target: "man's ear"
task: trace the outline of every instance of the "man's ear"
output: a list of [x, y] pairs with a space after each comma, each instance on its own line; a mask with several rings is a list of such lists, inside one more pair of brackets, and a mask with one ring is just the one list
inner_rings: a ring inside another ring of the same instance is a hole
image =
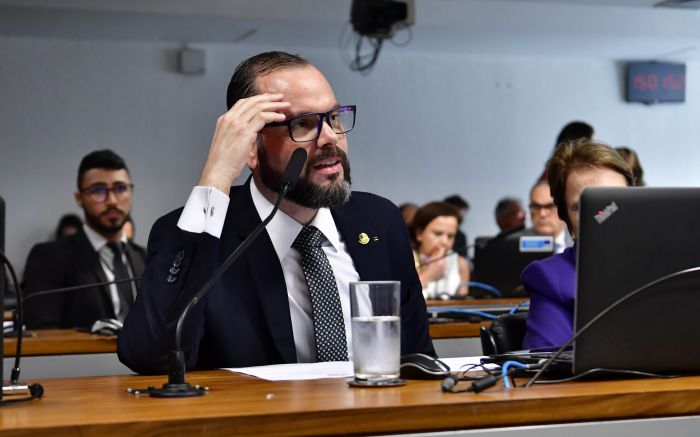
[[262, 142], [260, 138], [260, 134], [258, 134], [254, 143], [246, 160], [247, 165], [251, 171], [257, 168], [259, 162], [258, 159], [258, 148], [262, 147]]
[[77, 190], [74, 194], [75, 200], [78, 206], [82, 209], [83, 209], [83, 203], [82, 194], [78, 191]]

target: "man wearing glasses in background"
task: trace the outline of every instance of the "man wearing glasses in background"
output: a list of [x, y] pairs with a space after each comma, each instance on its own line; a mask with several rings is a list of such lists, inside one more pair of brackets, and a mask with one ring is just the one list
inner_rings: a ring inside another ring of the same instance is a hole
[[29, 328], [91, 328], [96, 320], [108, 318], [124, 321], [136, 295], [137, 287], [134, 282], [126, 282], [76, 291], [28, 297], [34, 293], [51, 289], [139, 277], [143, 274], [145, 252], [143, 248], [128, 241], [122, 229], [131, 212], [133, 187], [128, 170], [122, 158], [110, 150], [98, 150], [85, 156], [79, 166], [75, 199], [84, 212], [85, 223], [78, 233], [53, 242], [39, 244], [32, 248], [26, 262], [23, 285], [26, 300], [25, 311], [25, 321]]
[[558, 216], [556, 206], [550, 192], [550, 186], [546, 180], [542, 180], [535, 184], [531, 190], [530, 197], [529, 210], [532, 224], [532, 228], [525, 231], [524, 235], [535, 235], [552, 236], [554, 239], [554, 253], [562, 253], [565, 248], [573, 245], [573, 241], [564, 222]]
[[[176, 323], [180, 312], [221, 263], [273, 209], [281, 175], [295, 149], [304, 148], [308, 155], [300, 179], [281, 204], [280, 211], [261, 234], [189, 313], [182, 330], [182, 345], [188, 370], [301, 362], [350, 360], [351, 346], [349, 283], [358, 280], [401, 280], [401, 353], [421, 352], [435, 355], [428, 333], [426, 310], [405, 227], [398, 209], [388, 200], [367, 193], [351, 192], [347, 134], [355, 125], [355, 107], [340, 104], [323, 74], [302, 57], [280, 52], [264, 52], [238, 65], [227, 90], [228, 111], [218, 119], [207, 159], [198, 185], [184, 207], [161, 218], [153, 227], [149, 238], [149, 259], [139, 295], [118, 339], [119, 360], [138, 373], [165, 373], [169, 354], [173, 347]], [[253, 175], [242, 186], [230, 187], [247, 165]]]

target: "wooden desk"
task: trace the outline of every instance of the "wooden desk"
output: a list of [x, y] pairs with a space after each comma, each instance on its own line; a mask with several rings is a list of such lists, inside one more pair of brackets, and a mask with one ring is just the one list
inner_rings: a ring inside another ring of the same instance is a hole
[[0, 410], [0, 430], [3, 434], [120, 436], [125, 435], [245, 435], [347, 435], [447, 430], [588, 421], [606, 419], [623, 419], [700, 414], [700, 377], [665, 380], [650, 379], [572, 383], [505, 390], [501, 385], [480, 394], [443, 394], [438, 381], [409, 381], [405, 387], [374, 389], [349, 389], [344, 379], [285, 382], [271, 382], [221, 371], [189, 372], [188, 382], [210, 386], [212, 390], [203, 397], [183, 399], [157, 399], [127, 395], [126, 387], [138, 388], [150, 385], [161, 385], [165, 377], [122, 376], [54, 379], [41, 381], [46, 391], [44, 398], [34, 402], [4, 405]]
[[[442, 339], [459, 338], [475, 338], [480, 336], [479, 331], [482, 326], [489, 326], [491, 321], [483, 321], [474, 323], [466, 322], [431, 323], [429, 326], [430, 337], [438, 340]], [[485, 299], [463, 300], [452, 300], [448, 301], [438, 300], [427, 300], [427, 307], [440, 307], [451, 306], [460, 307], [468, 309], [475, 306], [498, 306], [502, 305], [507, 306], [514, 306], [529, 299], [527, 298], [505, 298], [501, 299]]]
[[[125, 374], [130, 373], [129, 369], [119, 363], [116, 353], [116, 336], [108, 337], [67, 329], [31, 330], [32, 336], [23, 338], [23, 349], [22, 372], [28, 377], [46, 377]], [[477, 355], [481, 353], [481, 347], [478, 341], [480, 323], [469, 323], [458, 322], [430, 326], [430, 334], [436, 340], [434, 344], [439, 354], [444, 357], [454, 356]], [[12, 367], [12, 358], [15, 354], [16, 338], [5, 338], [4, 345], [5, 364], [3, 369], [4, 377], [9, 377], [9, 372]]]
[[521, 298], [505, 298], [483, 299], [464, 299], [442, 300], [427, 300], [426, 303], [428, 307], [435, 307], [456, 306], [465, 307], [491, 305], [510, 305], [514, 306], [522, 302], [529, 300], [529, 298], [523, 297]]
[[432, 339], [437, 340], [453, 338], [475, 338], [480, 337], [480, 328], [483, 326], [490, 326], [491, 321], [484, 321], [475, 323], [467, 322], [458, 322], [436, 323], [429, 324], [429, 332]]
[[[23, 338], [23, 356], [37, 356], [116, 353], [116, 336], [109, 337], [77, 331], [72, 329], [48, 329], [29, 331], [34, 335]], [[453, 322], [455, 323], [430, 324], [430, 334], [433, 339], [468, 338], [479, 337], [479, 329], [483, 324], [488, 326], [489, 322], [472, 323], [464, 322]], [[525, 300], [524, 298], [458, 300], [450, 301], [434, 300], [428, 301], [428, 306], [458, 306], [467, 307], [477, 305], [515, 305]], [[16, 345], [16, 338], [5, 338], [3, 350], [5, 357], [14, 356]]]
[[[116, 352], [116, 336], [105, 336], [78, 331], [71, 329], [49, 329], [45, 330], [36, 330], [30, 331], [32, 336], [24, 337], [22, 343], [22, 356], [39, 356], [85, 354], [112, 353]], [[4, 350], [4, 356], [14, 356], [16, 347], [16, 337], [5, 338], [3, 350]]]

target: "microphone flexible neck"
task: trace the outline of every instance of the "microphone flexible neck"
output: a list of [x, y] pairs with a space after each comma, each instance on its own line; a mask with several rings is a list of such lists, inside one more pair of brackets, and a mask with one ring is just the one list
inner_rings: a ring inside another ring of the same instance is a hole
[[211, 277], [201, 288], [190, 301], [185, 308], [178, 319], [176, 327], [175, 338], [175, 350], [181, 351], [181, 341], [182, 327], [187, 316], [190, 311], [199, 301], [221, 276], [236, 260], [240, 255], [256, 238], [261, 233], [277, 212], [280, 206], [282, 201], [290, 188], [290, 184], [285, 184], [282, 188], [275, 203], [272, 211], [245, 239], [228, 257], [215, 271]]

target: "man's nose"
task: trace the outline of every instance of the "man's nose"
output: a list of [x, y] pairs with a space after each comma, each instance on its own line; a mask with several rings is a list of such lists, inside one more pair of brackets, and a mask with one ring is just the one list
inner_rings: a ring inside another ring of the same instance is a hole
[[317, 141], [317, 147], [321, 148], [324, 147], [329, 147], [337, 145], [338, 141], [338, 134], [335, 132], [333, 130], [326, 119], [324, 118], [321, 124], [321, 131], [319, 137]]
[[108, 190], [106, 194], [105, 203], [110, 204], [116, 204], [118, 201], [115, 191], [116, 190], [110, 189], [112, 190]]

